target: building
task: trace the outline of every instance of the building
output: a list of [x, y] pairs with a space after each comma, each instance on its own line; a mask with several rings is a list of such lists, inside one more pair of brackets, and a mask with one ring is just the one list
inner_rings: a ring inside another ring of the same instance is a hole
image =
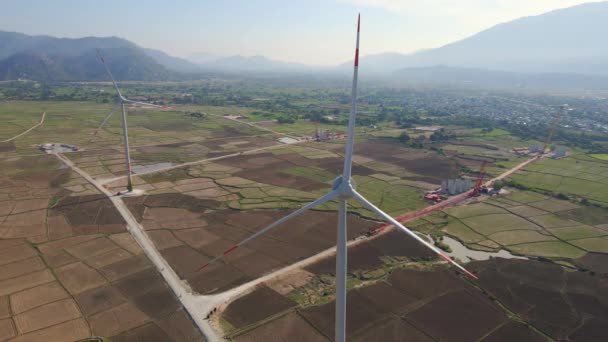
[[441, 189], [441, 193], [445, 194], [452, 195], [463, 193], [467, 191], [471, 188], [472, 182], [470, 179], [450, 179], [442, 181]]

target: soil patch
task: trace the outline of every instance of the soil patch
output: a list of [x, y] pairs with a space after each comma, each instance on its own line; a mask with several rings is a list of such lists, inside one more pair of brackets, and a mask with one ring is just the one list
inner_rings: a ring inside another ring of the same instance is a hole
[[[347, 295], [347, 309], [346, 336], [349, 341], [357, 332], [366, 330], [375, 325], [375, 323], [388, 317], [387, 315], [379, 312], [359, 293], [355, 291], [349, 291]], [[304, 318], [325, 336], [334, 336], [335, 322], [335, 303], [331, 302], [320, 306], [312, 306], [299, 311]]]
[[13, 152], [16, 150], [15, 146], [13, 142], [0, 142], [0, 153], [7, 152]]
[[423, 175], [425, 179], [418, 179], [425, 181], [434, 180], [430, 183], [437, 183], [444, 179], [453, 178], [457, 177], [459, 173], [459, 168], [456, 162], [448, 158], [433, 152], [423, 152], [416, 150], [405, 148], [397, 143], [386, 139], [374, 139], [357, 144], [355, 150], [355, 154], [400, 166], [410, 172]]
[[[252, 292], [232, 302], [222, 316], [233, 326], [238, 329], [271, 316], [275, 315], [296, 306], [296, 303], [286, 297], [281, 295], [265, 286], [259, 288]], [[259, 303], [265, 303], [261, 307]]]
[[73, 196], [61, 198], [57, 204], [50, 211], [51, 215], [63, 214], [70, 225], [94, 225], [117, 224], [126, 224], [112, 203], [106, 196], [101, 194], [99, 195]]
[[600, 253], [588, 253], [581, 258], [577, 259], [576, 262], [578, 264], [582, 267], [590, 270], [597, 273], [604, 274], [604, 275], [608, 274], [608, 254]]
[[538, 342], [546, 342], [547, 340], [545, 337], [539, 334], [522, 323], [516, 322], [511, 321], [490, 334], [490, 335], [483, 339], [484, 342], [494, 342], [515, 341]]
[[434, 341], [433, 339], [409, 323], [402, 320], [396, 317], [390, 317], [359, 333], [352, 337], [352, 341], [360, 342], [373, 341], [402, 341], [429, 342]]
[[116, 342], [144, 341], [149, 342], [159, 342], [172, 341], [170, 337], [157, 325], [154, 323], [149, 323], [145, 325], [126, 332], [111, 338], [111, 341]]
[[77, 294], [93, 288], [99, 287], [105, 283], [105, 281], [101, 275], [95, 270], [81, 262], [70, 264], [60, 268], [56, 269], [55, 273], [61, 282], [68, 290], [72, 294]]
[[[471, 293], [463, 291], [449, 293], [434, 300], [421, 308], [414, 311], [406, 316], [406, 320], [435, 338], [442, 341], [474, 341], [487, 334], [508, 319], [504, 313], [498, 308], [490, 304], [479, 292]], [[475, 322], [473, 329], [470, 322]]]
[[323, 336], [296, 313], [290, 313], [245, 333], [236, 337], [232, 340], [239, 342], [247, 342], [270, 341], [275, 340], [279, 336], [285, 341], [308, 342], [329, 342], [330, 340]]
[[480, 285], [510, 309], [519, 314], [537, 328], [557, 340], [569, 338], [583, 322], [593, 319], [604, 319], [608, 314], [608, 278], [596, 276], [586, 273], [574, 271], [565, 271], [561, 267], [545, 262], [533, 262], [529, 261], [493, 259], [487, 262], [476, 262], [470, 264], [470, 268], [479, 273]]
[[115, 286], [104, 286], [75, 295], [75, 299], [85, 316], [89, 316], [113, 307], [125, 302], [126, 300], [121, 294]]
[[243, 169], [233, 175], [262, 183], [283, 187], [305, 191], [311, 191], [323, 189], [329, 189], [329, 185], [311, 179], [282, 172], [283, 171], [297, 165], [289, 161], [285, 161], [274, 156], [270, 153], [260, 153], [262, 154], [249, 155], [223, 159], [216, 161], [220, 164]]

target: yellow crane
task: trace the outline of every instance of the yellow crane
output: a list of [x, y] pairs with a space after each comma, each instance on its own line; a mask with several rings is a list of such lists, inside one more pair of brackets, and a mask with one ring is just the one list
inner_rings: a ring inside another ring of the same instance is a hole
[[560, 106], [558, 111], [553, 121], [547, 138], [544, 145], [542, 152], [542, 154], [546, 153], [546, 151], [548, 147], [551, 142], [552, 137], [555, 132], [558, 123], [563, 113], [563, 111], [569, 106], [566, 104]]

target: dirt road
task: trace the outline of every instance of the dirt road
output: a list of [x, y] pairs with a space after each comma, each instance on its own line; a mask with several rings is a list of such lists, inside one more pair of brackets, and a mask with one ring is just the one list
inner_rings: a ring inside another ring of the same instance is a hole
[[7, 139], [1, 142], [8, 142], [13, 140], [17, 138], [26, 134], [44, 123], [46, 112], [43, 112], [40, 120], [39, 123], [36, 124], [30, 128], [23, 132], [11, 138]]
[[88, 174], [79, 168], [75, 166], [73, 162], [63, 155], [56, 154], [57, 158], [83, 177], [109, 198], [126, 222], [128, 230], [138, 243], [174, 292], [184, 307], [190, 314], [192, 318], [204, 335], [207, 341], [220, 341], [222, 340], [215, 332], [204, 318], [212, 306], [206, 296], [195, 296], [187, 285], [178, 276], [160, 254], [147, 234], [131, 213], [121, 198], [110, 193], [104, 186], [97, 182]]
[[[329, 248], [315, 255], [242, 285], [222, 293], [208, 296], [194, 295], [188, 285], [183, 282], [172, 269], [155, 247], [152, 241], [147, 234], [128, 209], [120, 197], [115, 196], [111, 193], [99, 182], [82, 170], [75, 166], [73, 162], [63, 155], [57, 154], [56, 156], [73, 170], [82, 176], [110, 199], [126, 222], [130, 232], [162, 275], [205, 336], [208, 341], [221, 341], [222, 339], [209, 321], [204, 319], [211, 310], [229, 302], [250, 291], [260, 284], [281, 275], [306, 266], [335, 254], [335, 247]], [[521, 163], [497, 177], [487, 183], [507, 177], [538, 159], [534, 158]], [[418, 211], [405, 214], [399, 217], [409, 219], [422, 216], [440, 208], [432, 206]], [[365, 236], [349, 241], [348, 246], [352, 246], [371, 240]], [[466, 197], [466, 193], [447, 201], [450, 205], [456, 205]], [[370, 238], [374, 238], [391, 230], [393, 226], [385, 226], [389, 228]], [[241, 152], [234, 155], [244, 154], [248, 152]], [[201, 163], [200, 160], [191, 164]], [[183, 167], [184, 164], [175, 167]]]
[[[234, 153], [218, 157], [208, 158], [180, 164], [137, 173], [134, 173], [133, 176], [139, 176], [151, 174], [156, 173], [164, 172], [176, 169], [190, 166], [213, 161], [220, 160], [237, 156], [249, 154], [271, 149], [283, 147], [286, 145], [284, 144], [278, 144], [276, 145], [268, 146]], [[100, 184], [107, 184], [119, 180], [124, 179], [128, 176], [121, 176], [107, 179], [99, 179]]]

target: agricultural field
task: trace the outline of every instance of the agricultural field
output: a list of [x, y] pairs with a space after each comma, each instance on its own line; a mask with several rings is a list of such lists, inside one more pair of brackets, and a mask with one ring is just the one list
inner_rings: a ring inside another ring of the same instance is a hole
[[[350, 282], [347, 300], [347, 339], [354, 341], [382, 340], [391, 341], [410, 339], [421, 341], [504, 341], [509, 340], [538, 341], [586, 338], [601, 340], [602, 332], [601, 326], [607, 322], [608, 295], [604, 279], [587, 273], [569, 270], [544, 262], [495, 259], [469, 264], [470, 268], [480, 277], [480, 282], [471, 282], [443, 266], [403, 264], [396, 267], [367, 265], [362, 272], [369, 276], [364, 281]], [[305, 336], [307, 341], [332, 341], [334, 325], [333, 275], [316, 264], [311, 266], [308, 277], [298, 273], [267, 283], [229, 304], [217, 320], [228, 338], [234, 341], [256, 341], [274, 338], [295, 339]], [[351, 249], [351, 254], [357, 254], [361, 245]], [[319, 264], [333, 264], [334, 260], [330, 258]], [[356, 273], [352, 270], [348, 272], [352, 280]], [[258, 310], [261, 302], [266, 303], [263, 310]], [[293, 279], [308, 279], [299, 282]], [[302, 296], [304, 292], [313, 296]]]
[[602, 160], [607, 161], [608, 161], [608, 154], [590, 154], [591, 157]]
[[107, 337], [113, 340], [130, 340], [144, 338], [153, 334], [167, 341], [182, 341], [186, 338], [201, 339], [201, 334], [172, 292], [125, 228], [125, 223], [107, 198], [51, 155], [3, 159], [0, 165], [0, 340], [31, 341], [73, 341], [95, 336]]
[[435, 235], [446, 234], [457, 239], [472, 249], [487, 251], [507, 250], [514, 254], [568, 260], [575, 260], [590, 252], [608, 253], [608, 231], [606, 225], [608, 218], [603, 209], [576, 204], [534, 192], [518, 190], [514, 190], [511, 194], [481, 201], [476, 201], [448, 209], [419, 220], [420, 227]]
[[[0, 131], [3, 137], [16, 136], [39, 122], [42, 111], [46, 113], [44, 124], [0, 147], [0, 228], [0, 341], [17, 337], [26, 340], [79, 339], [97, 335], [119, 341], [158, 339], [165, 341], [201, 340], [200, 332], [155, 267], [126, 229], [126, 224], [111, 200], [91, 184], [101, 182], [113, 195], [125, 188], [127, 180], [119, 112], [109, 119], [104, 128], [94, 133], [112, 106], [108, 103], [68, 102], [13, 102], [0, 108], [0, 116], [9, 122]], [[343, 133], [343, 126], [301, 120], [285, 125], [251, 107], [180, 105], [161, 109], [128, 108], [134, 186], [144, 194], [121, 199], [173, 271], [195, 295], [217, 295], [331, 248], [335, 244], [336, 202], [330, 202], [280, 226], [206, 268], [200, 267], [263, 227], [327, 192], [343, 166], [343, 140], [286, 144], [279, 140], [286, 136], [309, 137], [317, 127]], [[558, 330], [558, 318], [539, 319], [537, 312], [519, 311], [517, 304], [543, 288], [530, 279], [533, 289], [512, 287], [518, 298], [515, 304], [495, 287], [494, 279], [501, 279], [504, 265], [497, 261], [470, 264], [477, 273], [489, 275], [488, 283], [472, 284], [445, 267], [433, 254], [399, 232], [389, 231], [371, 239], [363, 239], [349, 250], [349, 341], [396, 340], [414, 336], [419, 340], [542, 340], [547, 336], [557, 339], [591, 333], [604, 318], [586, 304], [587, 297], [575, 297], [570, 320]], [[411, 222], [411, 227], [440, 241], [442, 235], [452, 236], [473, 250], [494, 252], [503, 249], [518, 255], [544, 258], [570, 267], [589, 270], [584, 275], [607, 273], [604, 256], [608, 253], [608, 223], [603, 209], [555, 198], [540, 192], [517, 190], [508, 195], [469, 203]], [[422, 199], [424, 191], [436, 189], [444, 179], [475, 175], [482, 161], [487, 161], [489, 175], [495, 175], [524, 160], [509, 153], [510, 148], [531, 144], [498, 129], [485, 133], [475, 129], [457, 130], [456, 139], [416, 149], [394, 139], [402, 132], [386, 125], [358, 129], [353, 169], [357, 190], [389, 214], [398, 215], [428, 206]], [[335, 261], [331, 256], [267, 282], [225, 307], [212, 319], [228, 338], [238, 341], [270, 340], [274, 335], [289, 340], [325, 341], [333, 338], [333, 289]], [[581, 155], [573, 155], [558, 161], [543, 159], [511, 178], [519, 183], [537, 179], [535, 191], [570, 185], [563, 193], [574, 197], [585, 188], [566, 179], [601, 182], [605, 161]], [[348, 236], [352, 241], [379, 225], [375, 215], [355, 203], [349, 207]], [[47, 142], [75, 144], [80, 150], [62, 155], [95, 180], [90, 183], [54, 156], [37, 150], [38, 145]], [[590, 289], [573, 286], [562, 294], [542, 292], [541, 298], [561, 296], [565, 302]], [[525, 270], [537, 263], [514, 261], [523, 279], [532, 278]], [[570, 276], [551, 269], [552, 281]], [[480, 322], [475, 329], [461, 328], [471, 321]], [[596, 321], [581, 323], [583, 315], [592, 315]], [[584, 197], [600, 203], [602, 194], [595, 190], [596, 197]], [[499, 303], [479, 290], [488, 288]], [[539, 299], [539, 311], [549, 305]], [[240, 122], [231, 116], [246, 115]], [[456, 308], [468, 305], [464, 313]]]
[[560, 193], [575, 198], [584, 199], [604, 206], [608, 204], [608, 161], [595, 158], [580, 153], [570, 155], [560, 160], [544, 159], [513, 175], [512, 180], [521, 185], [531, 189], [551, 193]]

